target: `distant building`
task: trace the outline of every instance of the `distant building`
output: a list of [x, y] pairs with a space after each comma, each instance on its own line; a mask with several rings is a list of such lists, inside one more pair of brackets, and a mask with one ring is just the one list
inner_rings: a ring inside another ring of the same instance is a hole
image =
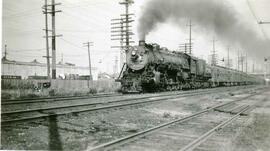
[[[23, 80], [24, 79], [28, 78], [30, 76], [47, 76], [47, 66], [45, 63], [41, 63], [36, 60], [36, 59], [31, 62], [27, 62], [13, 61], [3, 58], [2, 57], [2, 61], [1, 68], [2, 66], [1, 74], [4, 75], [8, 75], [21, 76]], [[89, 67], [83, 67], [74, 65], [76, 64], [66, 63], [60, 63], [56, 65], [57, 78], [61, 78], [64, 76], [68, 76], [73, 75], [80, 76], [84, 75], [84, 76], [88, 75], [89, 77]], [[97, 69], [92, 67], [92, 75], [94, 80], [96, 80], [98, 76]]]

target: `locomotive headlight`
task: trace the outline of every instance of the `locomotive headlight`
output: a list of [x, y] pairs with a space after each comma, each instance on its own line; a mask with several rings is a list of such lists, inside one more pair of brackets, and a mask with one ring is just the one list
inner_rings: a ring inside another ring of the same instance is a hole
[[136, 51], [134, 50], [132, 50], [131, 55], [134, 56], [136, 55]]

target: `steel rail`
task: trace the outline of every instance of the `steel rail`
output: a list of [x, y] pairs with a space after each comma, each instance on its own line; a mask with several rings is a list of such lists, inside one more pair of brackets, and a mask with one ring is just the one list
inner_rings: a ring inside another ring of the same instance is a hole
[[[78, 113], [94, 111], [106, 109], [123, 107], [125, 106], [129, 106], [143, 104], [149, 103], [166, 100], [178, 98], [183, 97], [199, 95], [208, 94], [213, 92], [212, 89], [211, 91], [201, 92], [196, 92], [192, 91], [186, 94], [183, 94], [183, 93], [172, 96], [171, 95], [173, 94], [170, 94], [170, 96], [163, 98], [158, 99], [150, 100], [145, 101], [145, 100], [137, 102], [126, 103], [124, 104], [110, 105], [98, 107], [91, 108], [85, 109], [73, 110], [62, 112], [54, 113], [54, 115], [64, 115], [72, 113]], [[2, 120], [1, 123], [2, 125], [5, 124], [22, 121], [26, 121], [36, 119], [47, 117], [48, 117], [52, 116], [49, 114], [43, 113], [43, 115], [38, 115], [27, 117], [20, 118], [7, 120]], [[3, 112], [2, 114], [2, 119], [3, 117]], [[111, 101], [114, 102], [118, 102], [116, 101]], [[134, 100], [138, 100], [140, 99], [136, 99]], [[14, 113], [9, 113], [12, 114]], [[105, 102], [104, 104], [106, 104]], [[40, 109], [39, 111], [41, 111]]]
[[33, 112], [38, 111], [44, 111], [48, 110], [59, 109], [75, 107], [85, 106], [96, 105], [112, 103], [124, 102], [129, 101], [141, 100], [143, 99], [154, 98], [170, 96], [175, 95], [179, 95], [190, 94], [204, 92], [211, 92], [215, 90], [202, 90], [200, 91], [192, 91], [184, 92], [173, 94], [166, 94], [154, 96], [150, 96], [135, 98], [122, 99], [114, 101], [100, 102], [86, 103], [70, 105], [58, 106], [43, 108], [38, 108], [23, 110], [8, 111], [4, 112], [1, 113], [2, 117], [4, 115], [16, 114], [21, 113]]
[[[1, 101], [1, 105], [9, 105], [31, 103], [39, 103], [43, 102], [58, 101], [70, 100], [79, 99], [90, 99], [95, 98], [108, 97], [123, 96], [123, 94], [110, 94], [111, 93], [107, 94], [92, 95], [76, 96], [58, 97], [48, 97], [34, 98], [22, 99], [4, 100]], [[236, 86], [232, 88], [242, 87], [240, 86]], [[220, 88], [211, 88], [214, 89], [222, 89]], [[211, 90], [210, 87], [209, 89], [205, 89], [207, 90]], [[184, 92], [186, 91], [182, 91], [180, 92]], [[246, 87], [245, 85], [244, 87]], [[223, 86], [222, 88], [224, 88]], [[225, 88], [227, 88], [226, 86]], [[198, 91], [197, 89], [196, 91]]]
[[89, 97], [94, 96], [105, 95], [118, 94], [116, 93], [96, 93], [98, 94], [94, 94], [90, 95], [92, 94], [87, 95], [75, 96], [60, 96], [46, 97], [38, 97], [28, 98], [14, 99], [5, 99], [2, 101], [16, 101], [27, 100], [31, 100], [46, 99], [53, 99], [62, 98], [77, 97], [82, 97], [91, 96]]
[[205, 133], [187, 145], [181, 149], [179, 150], [182, 151], [190, 151], [194, 149], [199, 146], [199, 145], [205, 141], [216, 132], [227, 126], [227, 125], [231, 123], [235, 120], [243, 113], [251, 108], [249, 105], [244, 105], [240, 111], [235, 115], [227, 120], [221, 123], [215, 127]]
[[[228, 102], [215, 105], [214, 106], [203, 110], [195, 113], [191, 115], [168, 122], [143, 131], [120, 138], [110, 142], [103, 144], [97, 146], [86, 150], [89, 151], [94, 151], [103, 150], [106, 148], [111, 147], [114, 145], [122, 143], [123, 144], [128, 140], [139, 138], [157, 130], [167, 127], [175, 123], [181, 123], [188, 120], [192, 119], [208, 112], [220, 107], [222, 107], [236, 102], [241, 101], [259, 94], [260, 93], [255, 93], [257, 94], [251, 94], [251, 95]], [[262, 91], [261, 93], [263, 93]]]
[[86, 99], [107, 97], [124, 96], [121, 94], [102, 94], [98, 95], [93, 95], [77, 96], [61, 97], [54, 97], [40, 98], [28, 99], [24, 99], [18, 100], [20, 99], [14, 100], [2, 100], [1, 103], [2, 107], [4, 105], [23, 104], [28, 103], [38, 103], [42, 102], [59, 101], [69, 100], [78, 99]]
[[[70, 97], [58, 97], [52, 98], [48, 97], [46, 99], [46, 97], [38, 99], [40, 98], [38, 98], [32, 99], [28, 101], [24, 101], [24, 99], [22, 100], [6, 101], [2, 101], [1, 104], [2, 106], [7, 105], [15, 105], [19, 104], [34, 103], [48, 102], [63, 101], [67, 100], [82, 99], [86, 99], [99, 98], [112, 97], [119, 96], [123, 96], [123, 94], [102, 94], [100, 95], [86, 96], [82, 96], [74, 97], [76, 96]], [[220, 88], [216, 88], [212, 89], [204, 89], [200, 91], [206, 90], [209, 90], [222, 89]], [[240, 87], [238, 86], [234, 86], [236, 87], [232, 87], [235, 88]], [[185, 93], [187, 91], [180, 91]], [[195, 91], [199, 91], [201, 90], [197, 90]], [[188, 92], [190, 92], [189, 90]], [[166, 95], [165, 93], [164, 95]]]
[[[179, 150], [182, 151], [190, 151], [194, 149], [204, 142], [205, 141], [210, 137], [216, 132], [227, 126], [229, 124], [233, 122], [238, 117], [246, 112], [247, 112], [255, 108], [256, 104], [258, 104], [261, 102], [255, 102], [254, 104], [250, 105], [242, 105], [242, 106], [238, 108], [240, 108], [238, 112], [234, 113], [235, 115], [229, 119], [221, 123], [207, 132], [202, 135], [181, 149]], [[261, 103], [267, 100], [268, 99], [264, 98]]]

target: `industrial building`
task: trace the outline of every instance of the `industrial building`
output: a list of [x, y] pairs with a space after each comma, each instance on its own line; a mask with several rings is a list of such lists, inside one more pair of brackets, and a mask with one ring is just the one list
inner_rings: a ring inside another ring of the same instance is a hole
[[[47, 66], [45, 63], [41, 63], [36, 60], [36, 59], [31, 62], [22, 62], [18, 61], [10, 60], [3, 58], [1, 67], [2, 67], [1, 75], [9, 75], [20, 76], [23, 78], [21, 79], [26, 79], [30, 76], [46, 76], [47, 74]], [[77, 79], [73, 77], [80, 76], [89, 76], [89, 67], [76, 66], [75, 64], [67, 63], [57, 63], [56, 68], [57, 78], [61, 78], [62, 79], [66, 77], [73, 79]], [[94, 80], [96, 80], [98, 76], [98, 72], [97, 69], [92, 67], [92, 75]]]

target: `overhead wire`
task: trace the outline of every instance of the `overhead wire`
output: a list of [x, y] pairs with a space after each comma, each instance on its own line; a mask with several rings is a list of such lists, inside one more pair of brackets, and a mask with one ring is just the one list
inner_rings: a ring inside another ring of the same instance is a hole
[[270, 41], [264, 29], [259, 23], [259, 21], [252, 7], [250, 2], [248, 1], [250, 0], [246, 0], [248, 6], [250, 11], [251, 11], [251, 13], [256, 21], [258, 26], [261, 30], [262, 33], [266, 40], [268, 40], [270, 43]]
[[[84, 23], [88, 23], [91, 25], [95, 24], [97, 28], [103, 29], [101, 30], [104, 31], [104, 29], [100, 27], [102, 26], [106, 27], [108, 26], [101, 24], [99, 24], [97, 23], [104, 19], [102, 18], [97, 17], [93, 18], [92, 16], [86, 15], [88, 13], [82, 13], [78, 18], [78, 16], [68, 12], [67, 10], [60, 14], [66, 14], [67, 16], [82, 20]], [[41, 10], [42, 9], [34, 9], [30, 10], [18, 12], [17, 13], [6, 16], [4, 16], [10, 19], [14, 18], [33, 16], [35, 13], [35, 15], [40, 14], [38, 13], [36, 12], [41, 12]], [[70, 4], [71, 4], [70, 7], [67, 6], [66, 8], [74, 8], [78, 7], [83, 9], [81, 10], [85, 10], [89, 11], [86, 8], [86, 6], [92, 6], [94, 5], [95, 7], [102, 4], [108, 3], [108, 1], [103, 1], [105, 2], [94, 3], [90, 3], [83, 6], [79, 5], [75, 6], [74, 5], [68, 2]], [[35, 51], [35, 50], [40, 52], [43, 50], [36, 49], [30, 49], [26, 50], [26, 49], [24, 50], [12, 50], [13, 52], [11, 53], [18, 53], [22, 52], [26, 53], [28, 52]], [[79, 49], [84, 50], [86, 50], [74, 43], [62, 38], [59, 38], [63, 41]], [[63, 30], [63, 32], [71, 32], [84, 33], [88, 31], [86, 31], [75, 30], [73, 31]], [[23, 31], [23, 33], [31, 33], [34, 31], [29, 30], [27, 31]], [[33, 54], [32, 56], [37, 57], [39, 56]], [[108, 52], [108, 51], [97, 51], [100, 52]], [[7, 8], [9, 11], [13, 11], [11, 9]], [[104, 10], [101, 8], [96, 8], [102, 10]], [[82, 1], [85, 2], [90, 2], [88, 1]], [[109, 52], [113, 52], [114, 51], [110, 51]], [[91, 19], [87, 19], [90, 18], [91, 16]], [[63, 8], [64, 10], [65, 8], [65, 7]], [[58, 30], [61, 31], [61, 29]], [[91, 31], [91, 30], [89, 31], [90, 33]], [[105, 54], [108, 55], [108, 53]], [[27, 21], [26, 19], [25, 21]], [[20, 30], [19, 28], [18, 30]], [[13, 31], [15, 31], [14, 29]], [[38, 32], [37, 30], [36, 32]], [[46, 49], [42, 49], [44, 50]], [[73, 54], [72, 56], [74, 56]], [[19, 23], [18, 24], [19, 26]]]
[[69, 41], [62, 38], [58, 38], [65, 42], [73, 46], [82, 50], [86, 50], [76, 44], [74, 44], [74, 43]]

